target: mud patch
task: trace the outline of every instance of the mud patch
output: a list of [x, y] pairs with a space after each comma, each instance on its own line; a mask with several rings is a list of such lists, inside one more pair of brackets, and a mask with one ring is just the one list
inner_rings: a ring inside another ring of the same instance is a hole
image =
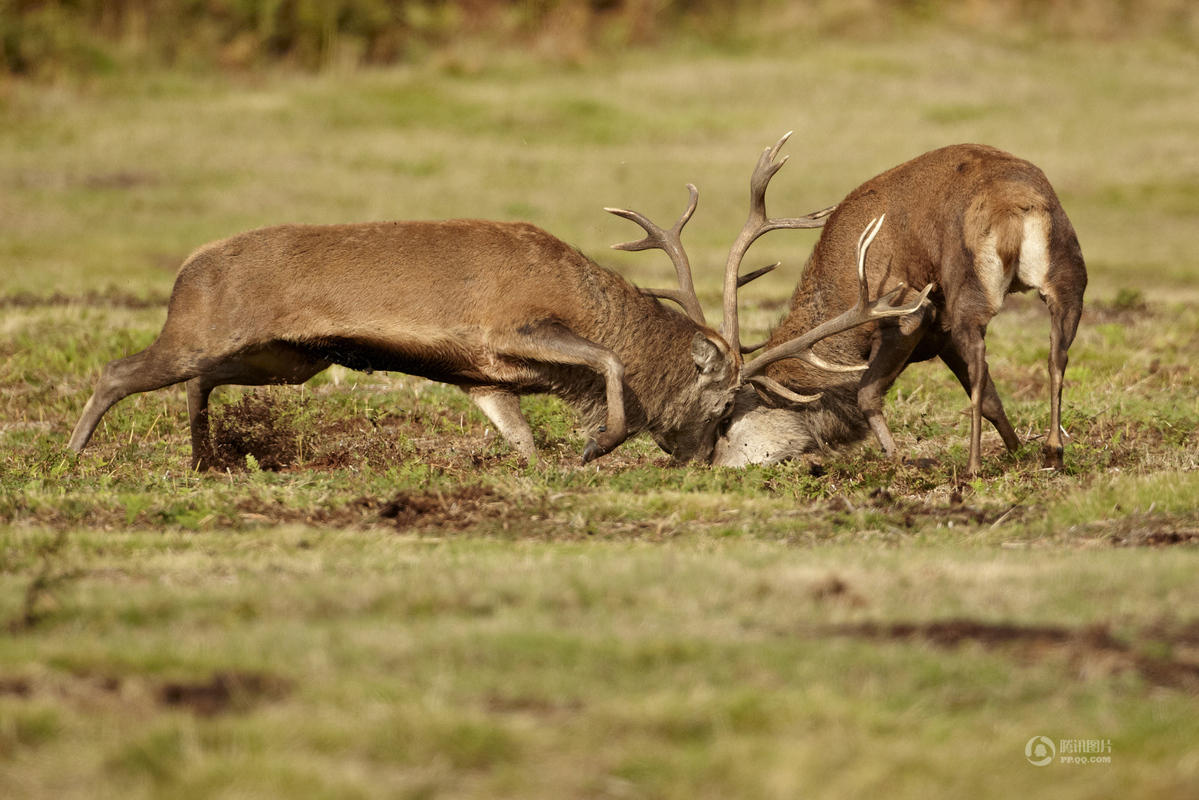
[[575, 713], [584, 709], [584, 704], [582, 700], [575, 698], [560, 700], [537, 696], [493, 693], [488, 695], [484, 701], [488, 711], [505, 714], [524, 714], [542, 717], [547, 717]]
[[466, 486], [449, 493], [437, 492], [401, 492], [379, 509], [379, 517], [393, 522], [397, 528], [432, 527], [461, 530], [485, 521], [525, 515], [514, 502], [500, 496], [488, 487]]
[[503, 495], [488, 487], [469, 485], [445, 491], [428, 490], [400, 492], [389, 499], [366, 496], [359, 497], [343, 505], [301, 509], [286, 505], [280, 501], [254, 497], [239, 501], [236, 507], [240, 523], [280, 524], [299, 523], [329, 528], [364, 528], [381, 525], [392, 526], [399, 530], [420, 529], [463, 530], [489, 522], [500, 522], [503, 529], [508, 530], [510, 521], [518, 520], [525, 526], [542, 525], [551, 517], [546, 498], [534, 497], [526, 501]]
[[[1130, 644], [1113, 637], [1105, 624], [1073, 629], [1056, 626], [1032, 626], [1009, 623], [992, 623], [969, 619], [951, 619], [920, 623], [867, 623], [833, 626], [824, 630], [828, 635], [884, 641], [920, 641], [942, 648], [954, 648], [973, 643], [989, 650], [1013, 651], [1027, 660], [1040, 661], [1055, 657], [1065, 657], [1075, 673], [1082, 675], [1106, 675], [1134, 672], [1150, 685], [1199, 694], [1199, 659], [1174, 654], [1175, 646], [1184, 651], [1190, 650], [1189, 641], [1174, 630], [1160, 627], [1142, 632], [1143, 645], [1156, 652], [1165, 650], [1168, 655], [1150, 655]], [[1184, 632], [1192, 629], [1194, 624], [1183, 628]]]
[[16, 308], [21, 309], [52, 307], [78, 306], [140, 310], [155, 308], [166, 308], [168, 300], [167, 295], [158, 295], [140, 296], [120, 290], [114, 286], [103, 290], [91, 290], [85, 293], [71, 294], [56, 292], [50, 295], [37, 295], [25, 292], [0, 297], [0, 309]]
[[957, 525], [996, 525], [1002, 522], [1020, 520], [1026, 513], [1026, 507], [1015, 505], [1005, 507], [983, 508], [975, 507], [965, 503], [960, 490], [954, 490], [950, 495], [946, 504], [935, 504], [907, 497], [896, 497], [888, 489], [876, 489], [869, 494], [870, 506], [893, 516], [898, 524], [907, 529], [922, 527], [927, 520], [934, 520], [949, 527]]
[[1116, 520], [1107, 520], [1090, 523], [1087, 528], [1100, 530], [1111, 544], [1118, 547], [1166, 547], [1184, 545], [1199, 545], [1199, 521], [1168, 515], [1133, 514]]
[[81, 179], [80, 183], [89, 189], [104, 190], [124, 190], [155, 185], [159, 182], [157, 175], [148, 172], [125, 170], [88, 174]]
[[247, 393], [237, 402], [225, 405], [212, 414], [210, 426], [214, 468], [223, 471], [246, 471], [252, 463], [264, 470], [279, 471], [291, 466], [298, 458], [300, 435], [294, 423], [298, 408], [293, 404], [284, 404], [271, 395], [262, 393]]
[[809, 591], [811, 597], [817, 602], [839, 604], [854, 607], [861, 607], [867, 605], [867, 601], [859, 594], [842, 578], [835, 574], [831, 574], [825, 578], [813, 584]]
[[214, 716], [222, 713], [247, 711], [263, 702], [280, 700], [290, 694], [291, 686], [289, 682], [275, 675], [257, 672], [225, 671], [215, 673], [209, 680], [196, 682], [166, 682], [159, 687], [157, 693], [158, 702], [164, 706], [186, 710], [200, 716]]
[[30, 683], [27, 679], [19, 677], [10, 677], [0, 676], [0, 696], [14, 696], [24, 698], [28, 697], [32, 691]]

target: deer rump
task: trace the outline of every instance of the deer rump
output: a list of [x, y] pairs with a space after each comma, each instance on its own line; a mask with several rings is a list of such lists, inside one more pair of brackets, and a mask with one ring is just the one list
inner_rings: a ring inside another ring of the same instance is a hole
[[179, 270], [162, 333], [147, 350], [107, 364], [72, 436], [71, 449], [82, 451], [103, 414], [124, 396], [187, 382], [194, 467], [209, 465], [208, 398], [216, 386], [301, 383], [335, 362], [357, 370], [399, 371], [454, 384], [466, 390], [506, 439], [525, 457], [536, 457], [532, 433], [520, 410], [518, 395], [550, 391], [578, 407], [593, 435], [584, 454], [585, 461], [610, 451], [631, 434], [647, 429], [663, 448], [681, 460], [709, 457], [719, 415], [727, 413], [736, 376], [734, 362], [721, 336], [645, 295], [615, 273], [601, 267], [550, 234], [525, 223], [455, 220], [320, 226], [289, 225], [252, 231], [200, 247]]
[[836, 374], [794, 357], [747, 364], [746, 377], [759, 373], [792, 394], [817, 396], [802, 404], [757, 386], [743, 388], [714, 455], [714, 464], [729, 466], [778, 462], [828, 447], [852, 443], [873, 432], [886, 454], [895, 457], [898, 452], [882, 414], [884, 394], [908, 363], [941, 357], [972, 399], [970, 473], [978, 472], [980, 416], [996, 426], [1009, 452], [1020, 446], [986, 366], [984, 339], [987, 325], [1009, 293], [1036, 289], [1050, 310], [1050, 427], [1044, 450], [1046, 466], [1062, 468], [1060, 400], [1067, 353], [1081, 315], [1086, 272], [1076, 235], [1049, 182], [1037, 166], [1002, 151], [982, 145], [956, 145], [929, 152], [877, 176], [851, 192], [828, 219], [792, 297], [789, 311], [767, 342], [767, 353], [812, 327], [813, 323], [849, 305], [857, 290], [851, 255], [860, 232], [869, 219], [885, 215], [886, 222], [870, 249], [864, 268], [872, 286], [883, 292], [905, 283], [909, 287], [935, 284], [928, 303], [912, 314], [859, 326], [823, 340], [813, 350], [827, 362], [867, 364], [861, 374]]

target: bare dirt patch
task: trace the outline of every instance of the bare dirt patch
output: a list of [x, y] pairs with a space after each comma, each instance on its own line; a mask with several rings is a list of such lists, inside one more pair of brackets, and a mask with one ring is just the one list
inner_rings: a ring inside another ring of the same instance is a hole
[[140, 296], [112, 287], [101, 290], [89, 290], [88, 292], [75, 294], [56, 292], [50, 295], [37, 295], [30, 293], [18, 293], [0, 297], [0, 309], [23, 309], [47, 307], [60, 307], [77, 306], [139, 310], [155, 308], [166, 309], [168, 298], [164, 295]]
[[1099, 520], [1086, 524], [1086, 532], [1100, 537], [1117, 547], [1164, 547], [1184, 545], [1199, 545], [1199, 520], [1192, 516], [1158, 513], [1135, 513], [1109, 520]]
[[30, 695], [32, 690], [30, 682], [26, 679], [21, 677], [12, 677], [0, 676], [0, 696], [14, 696], [24, 698]]
[[831, 574], [825, 578], [813, 584], [809, 591], [810, 596], [816, 601], [822, 603], [839, 604], [854, 607], [864, 607], [868, 602], [858, 593], [841, 577], [835, 574]]
[[[1199, 661], [1186, 654], [1191, 648], [1195, 622], [1183, 627], [1157, 626], [1142, 632], [1138, 647], [1113, 637], [1105, 624], [1076, 628], [986, 622], [961, 618], [927, 622], [865, 623], [834, 626], [824, 629], [827, 635], [883, 641], [922, 641], [941, 648], [954, 648], [973, 643], [989, 650], [1006, 650], [1034, 662], [1064, 656], [1073, 670], [1082, 675], [1106, 675], [1134, 672], [1150, 685], [1199, 694]], [[1142, 650], [1144, 646], [1167, 653], [1150, 655]]]
[[294, 423], [294, 408], [286, 407], [269, 394], [247, 392], [239, 401], [225, 405], [211, 417], [211, 441], [215, 468], [224, 471], [245, 471], [251, 462], [248, 456], [263, 470], [279, 471], [292, 465], [298, 456], [300, 435]]
[[164, 706], [183, 709], [200, 716], [212, 716], [227, 712], [246, 711], [263, 702], [283, 699], [292, 691], [290, 682], [280, 677], [263, 672], [223, 671], [214, 674], [209, 679], [195, 682], [171, 681], [163, 683], [157, 690], [157, 701]]
[[490, 488], [477, 486], [466, 486], [451, 492], [401, 492], [379, 509], [379, 517], [393, 521], [398, 528], [425, 527], [436, 527], [457, 530], [465, 529], [485, 520], [512, 516], [520, 512], [513, 502], [500, 496]]
[[[930, 520], [949, 526], [962, 525], [966, 526], [995, 525], [1003, 522], [1016, 521], [1024, 517], [1030, 509], [1021, 505], [978, 507], [966, 503], [962, 492], [959, 488], [950, 492], [946, 502], [932, 502], [916, 496], [897, 496], [887, 489], [874, 489], [869, 496], [870, 506], [894, 518], [897, 524], [907, 529], [921, 527]], [[836, 510], [835, 503], [842, 498], [835, 498], [830, 503], [830, 510]]]
[[459, 531], [489, 522], [500, 521], [506, 529], [509, 521], [519, 520], [527, 524], [545, 520], [548, 514], [544, 500], [509, 497], [487, 486], [467, 485], [449, 490], [402, 491], [388, 499], [369, 496], [361, 496], [341, 506], [302, 509], [259, 498], [247, 498], [236, 505], [241, 522], [255, 522], [267, 524], [299, 523], [338, 528], [363, 528], [380, 525], [393, 526], [399, 530], [434, 530]]
[[159, 707], [184, 710], [200, 716], [214, 716], [219, 714], [245, 712], [265, 703], [283, 700], [291, 694], [293, 686], [289, 679], [268, 672], [230, 669], [214, 672], [209, 678], [196, 680], [164, 680], [155, 678], [91, 673], [86, 672], [52, 677], [35, 682], [20, 676], [0, 676], [0, 694], [27, 700], [40, 695], [49, 695], [88, 704], [102, 698], [125, 704], [135, 704], [148, 701]]

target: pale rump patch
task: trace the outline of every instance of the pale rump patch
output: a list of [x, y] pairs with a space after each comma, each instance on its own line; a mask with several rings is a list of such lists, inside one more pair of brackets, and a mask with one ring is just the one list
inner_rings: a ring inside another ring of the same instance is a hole
[[975, 270], [989, 307], [993, 314], [998, 312], [1002, 305], [1013, 276], [1005, 273], [1003, 262], [997, 250], [997, 237], [995, 232], [991, 231], [985, 237], [975, 257]]
[[992, 313], [998, 313], [1014, 279], [1023, 287], [1044, 290], [1049, 268], [1048, 218], [1043, 214], [1033, 212], [1023, 217], [1018, 261], [1014, 270], [1005, 269], [1004, 258], [999, 251], [998, 236], [994, 229], [986, 234], [975, 257], [975, 270]]
[[1038, 213], [1026, 215], [1023, 222], [1023, 236], [1017, 273], [1020, 281], [1023, 285], [1043, 291], [1046, 283], [1050, 263], [1049, 252], [1049, 221], [1046, 215]]

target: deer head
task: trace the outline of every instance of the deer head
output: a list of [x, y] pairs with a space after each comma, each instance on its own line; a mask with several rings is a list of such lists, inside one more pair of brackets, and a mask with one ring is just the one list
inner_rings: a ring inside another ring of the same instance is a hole
[[[791, 134], [787, 133], [761, 154], [750, 178], [750, 212], [726, 259], [722, 298], [723, 320], [719, 335], [727, 348], [728, 357], [711, 356], [712, 381], [699, 381], [695, 400], [710, 414], [711, 423], [689, 432], [677, 431], [675, 447], [702, 457], [712, 453], [716, 437], [724, 430], [735, 411], [737, 395], [746, 391], [770, 394], [772, 403], [804, 404], [818, 398], [795, 394], [763, 374], [766, 365], [785, 358], [799, 358], [828, 371], [860, 371], [866, 366], [830, 364], [812, 351], [814, 343], [845, 330], [883, 318], [907, 315], [924, 303], [931, 285], [911, 304], [897, 307], [893, 302], [907, 288], [902, 285], [871, 302], [864, 267], [866, 252], [883, 223], [882, 217], [871, 222], [859, 240], [858, 271], [860, 286], [858, 301], [852, 308], [793, 340], [771, 348], [746, 365], [741, 357], [762, 347], [743, 347], [739, 337], [738, 288], [778, 267], [777, 263], [741, 275], [741, 263], [752, 244], [765, 234], [779, 229], [812, 229], [822, 227], [836, 205], [796, 218], [771, 218], [766, 211], [765, 193], [771, 180], [788, 159], [778, 155]], [[688, 183], [690, 198], [687, 208], [670, 229], [663, 229], [638, 212], [611, 207], [604, 210], [638, 223], [648, 234], [642, 239], [612, 246], [616, 249], [635, 251], [657, 248], [667, 253], [676, 267], [679, 289], [642, 289], [647, 294], [677, 302], [691, 319], [704, 326], [707, 322], [695, 291], [689, 260], [681, 241], [681, 231], [696, 210], [699, 190]], [[701, 355], [696, 352], [696, 365], [700, 369]], [[672, 447], [660, 441], [665, 450]]]

